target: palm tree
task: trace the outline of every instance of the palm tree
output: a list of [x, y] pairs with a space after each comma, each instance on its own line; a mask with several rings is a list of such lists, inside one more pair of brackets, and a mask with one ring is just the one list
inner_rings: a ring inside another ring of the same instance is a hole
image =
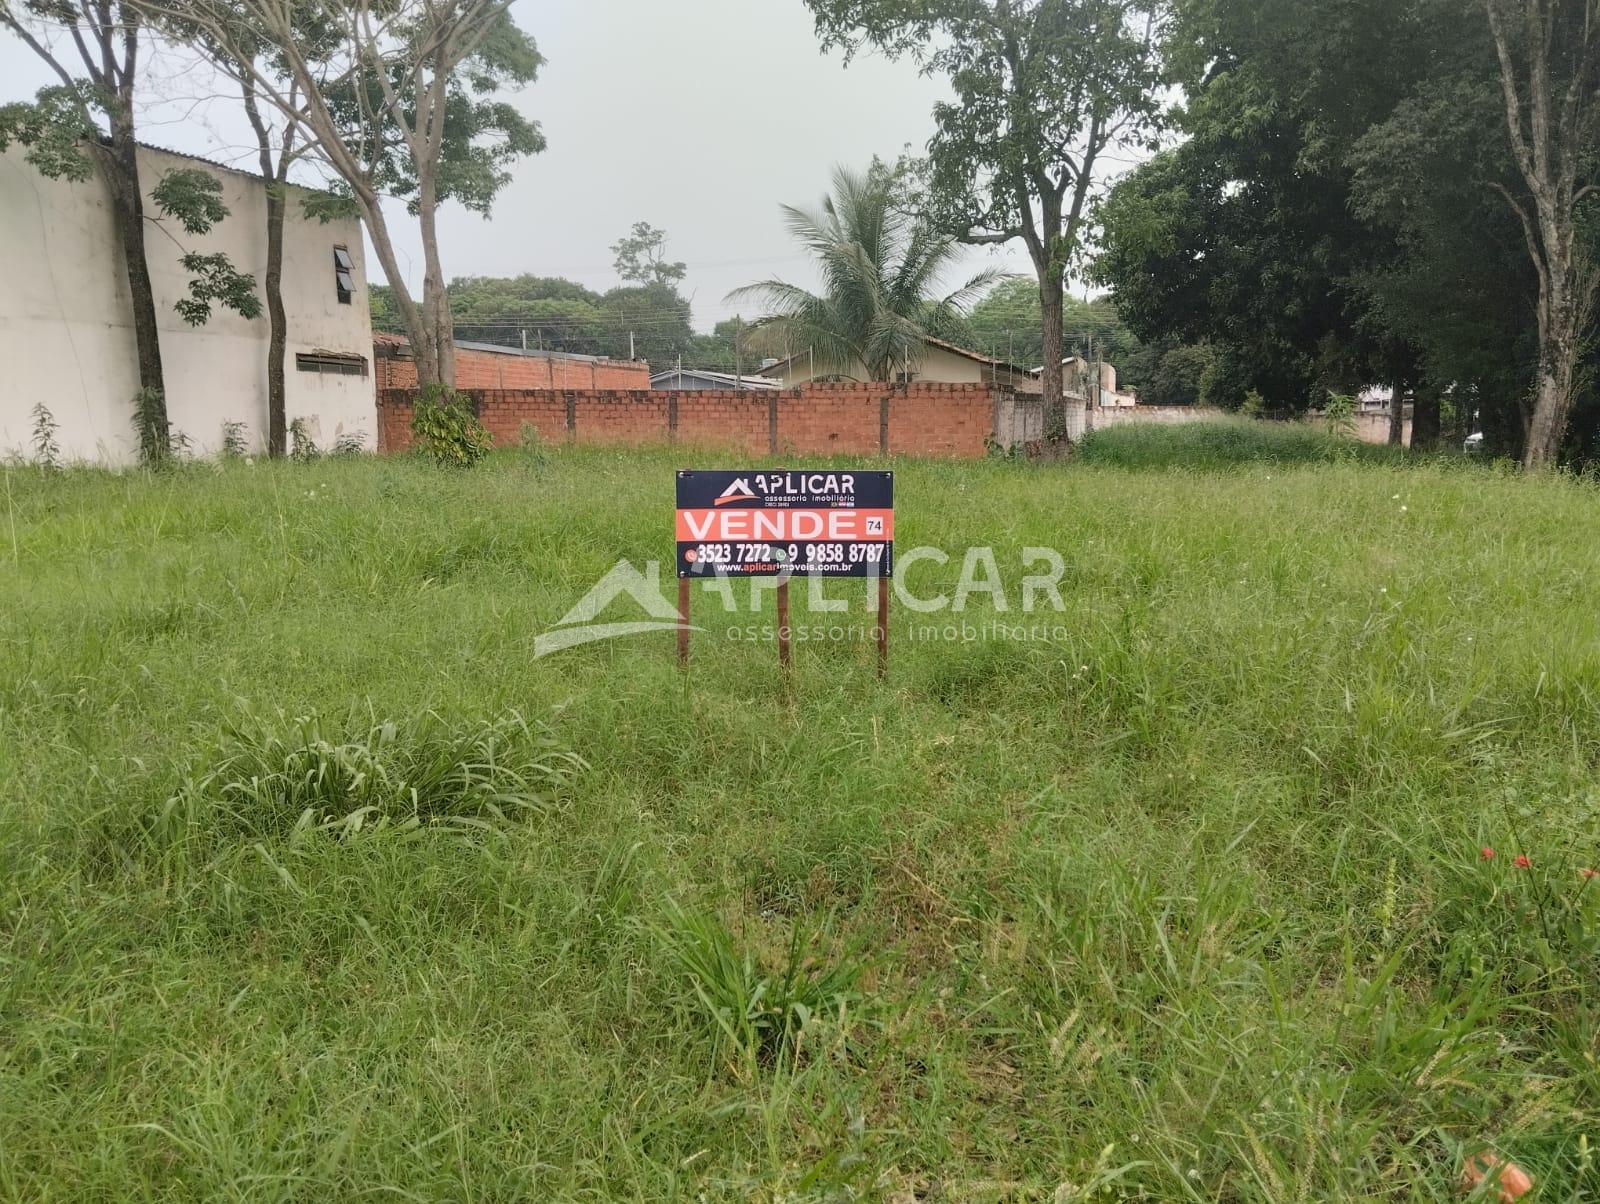
[[730, 302], [753, 297], [770, 311], [757, 324], [753, 338], [770, 351], [804, 346], [813, 350], [818, 361], [843, 368], [860, 362], [872, 380], [890, 380], [896, 370], [913, 368], [921, 358], [926, 338], [957, 329], [963, 308], [1006, 274], [995, 270], [982, 271], [946, 297], [934, 297], [940, 278], [958, 257], [960, 245], [899, 204], [895, 178], [877, 161], [865, 174], [841, 166], [834, 170], [832, 195], [824, 199], [819, 212], [783, 205], [786, 225], [816, 261], [824, 284], [821, 296], [780, 280], [764, 280], [729, 293]]

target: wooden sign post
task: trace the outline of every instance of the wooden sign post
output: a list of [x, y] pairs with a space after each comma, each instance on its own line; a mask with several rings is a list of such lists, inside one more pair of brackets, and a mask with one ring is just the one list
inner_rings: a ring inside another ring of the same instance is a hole
[[787, 672], [791, 667], [791, 656], [789, 614], [789, 582], [785, 580], [779, 583], [776, 590], [778, 623], [777, 634], [780, 667]]
[[886, 673], [888, 654], [889, 580], [887, 576], [880, 576], [878, 580], [878, 606], [876, 635], [877, 643], [877, 673], [880, 680]]
[[682, 470], [677, 473], [676, 530], [679, 595], [678, 659], [681, 666], [688, 664], [689, 582], [694, 576], [745, 577], [780, 577], [776, 587], [779, 660], [785, 672], [792, 668], [789, 585], [792, 576], [878, 578], [876, 642], [878, 675], [883, 677], [887, 664], [888, 584], [893, 562], [893, 472], [826, 470]]
[[690, 582], [688, 578], [679, 576], [678, 601], [677, 659], [680, 666], [686, 668], [688, 661], [690, 626]]

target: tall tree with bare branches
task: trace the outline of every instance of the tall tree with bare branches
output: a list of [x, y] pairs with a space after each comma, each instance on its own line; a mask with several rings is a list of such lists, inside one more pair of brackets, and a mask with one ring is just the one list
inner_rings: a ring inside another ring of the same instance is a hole
[[1555, 464], [1580, 383], [1578, 365], [1593, 331], [1600, 270], [1579, 236], [1581, 207], [1600, 196], [1600, 0], [1483, 0], [1498, 56], [1511, 148], [1525, 188], [1521, 194], [1495, 184], [1521, 222], [1538, 280], [1539, 360], [1531, 407], [1525, 409], [1525, 466], [1535, 470]]
[[[304, 101], [286, 69], [282, 57], [266, 43], [248, 38], [249, 25], [242, 17], [234, 23], [237, 33], [231, 46], [223, 46], [194, 23], [170, 18], [160, 21], [167, 36], [202, 53], [236, 88], [256, 142], [257, 159], [266, 194], [266, 262], [262, 284], [269, 326], [267, 364], [267, 451], [270, 458], [281, 458], [287, 454], [287, 358], [288, 324], [282, 289], [289, 172], [308, 149], [300, 132], [305, 120]], [[260, 100], [256, 75], [269, 72], [280, 81], [279, 89], [289, 103], [284, 112]], [[250, 55], [248, 65], [234, 55]]]
[[[449, 199], [486, 213], [514, 158], [544, 149], [538, 126], [496, 95], [501, 88], [532, 82], [542, 61], [533, 41], [511, 20], [508, 0], [130, 0], [152, 16], [193, 25], [203, 34], [198, 43], [246, 72], [257, 102], [271, 105], [300, 128], [314, 154], [339, 177], [367, 230], [392, 292], [394, 306], [414, 350], [420, 382], [453, 388], [455, 375], [451, 314], [438, 238], [438, 207]], [[401, 197], [417, 221], [425, 268], [420, 303], [406, 285], [384, 200]]]

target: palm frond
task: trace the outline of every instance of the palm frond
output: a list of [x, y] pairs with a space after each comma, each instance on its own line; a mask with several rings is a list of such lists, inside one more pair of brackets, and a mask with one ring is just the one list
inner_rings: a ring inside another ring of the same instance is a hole
[[947, 296], [938, 296], [940, 280], [961, 254], [959, 244], [897, 205], [892, 184], [881, 172], [858, 172], [840, 165], [833, 173], [831, 192], [816, 209], [783, 205], [784, 225], [815, 262], [821, 286], [817, 293], [777, 280], [762, 281], [728, 293], [729, 302], [754, 301], [767, 311], [757, 326], [769, 349], [780, 341], [787, 350], [810, 349], [847, 371], [858, 360], [873, 379], [884, 379], [920, 361], [931, 326], [948, 327], [974, 298], [1005, 275], [993, 269], [979, 273]]

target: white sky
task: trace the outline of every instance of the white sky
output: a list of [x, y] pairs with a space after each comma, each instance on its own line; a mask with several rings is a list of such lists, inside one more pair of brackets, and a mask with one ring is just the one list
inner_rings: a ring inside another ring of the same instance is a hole
[[[779, 203], [814, 204], [823, 196], [835, 163], [864, 166], [875, 153], [891, 159], [908, 144], [920, 151], [932, 131], [931, 109], [945, 85], [920, 76], [912, 64], [861, 56], [846, 70], [841, 56], [820, 54], [809, 11], [797, 0], [519, 0], [514, 13], [548, 60], [538, 82], [510, 99], [542, 126], [550, 147], [519, 164], [488, 221], [453, 206], [442, 216], [441, 244], [447, 275], [512, 275], [525, 272], [570, 278], [600, 290], [616, 283], [609, 246], [641, 219], [669, 232], [671, 258], [686, 261], [696, 328], [705, 329], [736, 310], [723, 300], [728, 290], [771, 275], [810, 285], [814, 278], [782, 227]], [[190, 64], [168, 64], [153, 73], [141, 135], [147, 141], [249, 168], [255, 163], [247, 129], [231, 95], [207, 100], [211, 87]], [[0, 102], [27, 98], [53, 78], [25, 46], [0, 33]], [[989, 264], [1032, 275], [1025, 251], [1018, 245], [999, 251], [972, 250], [962, 277]], [[421, 266], [412, 224], [397, 205], [394, 226], [403, 257], [414, 266], [413, 288], [420, 284]], [[382, 271], [369, 253], [369, 276], [381, 283]]]

